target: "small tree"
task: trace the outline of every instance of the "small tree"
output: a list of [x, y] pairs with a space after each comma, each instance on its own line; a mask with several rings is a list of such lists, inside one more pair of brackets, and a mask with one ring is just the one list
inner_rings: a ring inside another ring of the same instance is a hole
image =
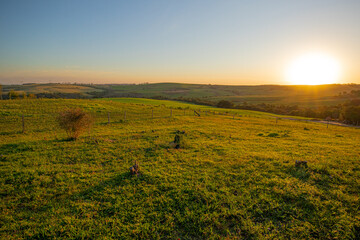
[[19, 93], [13, 90], [10, 90], [8, 94], [8, 96], [10, 100], [13, 99], [18, 99], [19, 97]]
[[29, 93], [27, 97], [33, 99], [37, 98], [36, 97], [36, 95], [31, 93]]
[[226, 100], [222, 100], [217, 103], [217, 107], [224, 108], [232, 108], [234, 106], [233, 102], [231, 102]]
[[68, 109], [64, 111], [59, 113], [57, 117], [57, 123], [58, 121], [60, 127], [65, 130], [70, 140], [76, 140], [80, 135], [80, 134], [91, 127], [93, 123], [93, 119], [90, 115], [79, 108], [75, 108], [73, 109]]

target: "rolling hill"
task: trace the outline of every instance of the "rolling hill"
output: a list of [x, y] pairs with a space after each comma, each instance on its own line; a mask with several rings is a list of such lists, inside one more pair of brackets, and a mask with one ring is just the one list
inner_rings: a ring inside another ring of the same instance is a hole
[[112, 97], [130, 97], [153, 98], [161, 98], [176, 99], [183, 98], [187, 99], [192, 98], [198, 98], [206, 101], [217, 102], [221, 100], [229, 100], [237, 104], [242, 104], [245, 102], [251, 104], [267, 103], [274, 104], [298, 105], [304, 107], [313, 107], [335, 105], [343, 102], [347, 99], [338, 95], [355, 90], [360, 90], [360, 85], [354, 84], [337, 84], [314, 86], [269, 85], [249, 86], [206, 85], [202, 84], [159, 83], [155, 84], [134, 84], [118, 85], [114, 84], [100, 85], [81, 85], [59, 84], [42, 84], [8, 85], [4, 86], [4, 92], [5, 94], [12, 89], [16, 91], [39, 94], [42, 93], [61, 93], [60, 97], [82, 97], [93, 98], [99, 97], [103, 98]]

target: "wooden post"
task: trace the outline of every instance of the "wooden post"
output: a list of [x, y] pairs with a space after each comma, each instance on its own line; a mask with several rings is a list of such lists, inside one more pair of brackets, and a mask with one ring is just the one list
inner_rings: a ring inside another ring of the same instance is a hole
[[108, 111], [108, 124], [110, 124], [110, 113]]
[[126, 109], [124, 112], [124, 121], [126, 121]]
[[278, 122], [278, 118], [276, 116], [276, 125]]
[[22, 115], [22, 133], [25, 133], [25, 126], [24, 115]]
[[327, 129], [329, 125], [329, 119], [327, 122]]
[[154, 110], [152, 108], [152, 120], [154, 117]]
[[233, 116], [233, 119], [235, 119], [235, 113]]
[[171, 108], [170, 114], [170, 118], [172, 118], [172, 110]]
[[186, 110], [184, 108], [184, 116], [186, 116], [186, 111], [185, 113]]

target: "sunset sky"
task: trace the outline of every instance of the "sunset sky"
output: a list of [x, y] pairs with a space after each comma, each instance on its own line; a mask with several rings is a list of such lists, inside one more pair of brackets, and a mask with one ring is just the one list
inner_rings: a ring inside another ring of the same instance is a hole
[[340, 83], [360, 83], [360, 0], [312, 0], [292, 1], [286, 0], [240, 1], [185, 0], [177, 1], [166, 0], [120, 1], [63, 0], [55, 1], [1, 0], [0, 5], [0, 84], [13, 84], [33, 82], [132, 83], [155, 82], [174, 82], [224, 84], [290, 84], [285, 78], [286, 67], [300, 55], [315, 52], [323, 53], [337, 60], [341, 67]]

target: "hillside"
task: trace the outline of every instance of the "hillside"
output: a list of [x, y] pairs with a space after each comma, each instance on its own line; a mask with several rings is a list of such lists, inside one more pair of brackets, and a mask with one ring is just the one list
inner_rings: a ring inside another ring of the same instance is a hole
[[[0, 101], [0, 186], [1, 191], [0, 214], [0, 238], [5, 239], [161, 239], [217, 239], [222, 238], [245, 239], [358, 239], [360, 235], [360, 195], [359, 129], [334, 126], [302, 121], [276, 120], [269, 114], [242, 110], [226, 110], [176, 102], [148, 100], [134, 102], [131, 98], [119, 103], [115, 100], [92, 100], [22, 99]], [[95, 126], [76, 141], [68, 141], [64, 132], [58, 129], [55, 120], [57, 113], [67, 107], [81, 107], [95, 117]], [[170, 148], [169, 142], [174, 140], [176, 130], [185, 131], [181, 149]], [[141, 173], [138, 177], [129, 175], [129, 168], [136, 161], [140, 163]], [[295, 166], [295, 160], [307, 160], [308, 168]], [[194, 116], [193, 109], [201, 109], [201, 117]], [[22, 133], [22, 116], [24, 116], [26, 132]], [[220, 115], [227, 111], [231, 115]]]
[[[229, 100], [237, 104], [242, 104], [245, 102], [249, 104], [257, 104], [262, 103], [273, 104], [298, 105], [302, 107], [314, 107], [336, 105], [343, 102], [348, 99], [340, 96], [345, 92], [349, 93], [353, 90], [360, 90], [360, 85], [352, 84], [338, 84], [314, 86], [271, 85], [245, 86], [212, 85], [198, 84], [162, 83], [156, 84], [138, 84], [116, 85], [112, 84], [102, 85], [81, 85], [59, 84], [41, 84], [7, 85], [4, 86], [4, 94], [6, 94], [12, 89], [19, 92], [36, 93], [34, 94], [48, 93], [39, 96], [45, 97], [80, 98], [94, 98], [99, 97], [103, 98], [116, 97], [166, 98], [170, 99], [185, 98], [183, 99], [198, 98], [206, 101], [217, 102], [220, 100]], [[58, 95], [51, 96], [49, 93], [58, 93]]]
[[90, 86], [92, 85], [63, 84], [53, 83], [43, 84], [29, 83], [31, 84], [15, 85], [3, 85], [3, 93], [5, 96], [12, 90], [20, 94], [24, 93], [31, 94], [36, 94], [40, 97], [47, 97], [51, 96], [52, 93], [54, 97], [71, 98], [77, 98], [81, 97], [86, 98], [91, 98], [95, 92], [103, 92], [103, 90], [96, 88]]

